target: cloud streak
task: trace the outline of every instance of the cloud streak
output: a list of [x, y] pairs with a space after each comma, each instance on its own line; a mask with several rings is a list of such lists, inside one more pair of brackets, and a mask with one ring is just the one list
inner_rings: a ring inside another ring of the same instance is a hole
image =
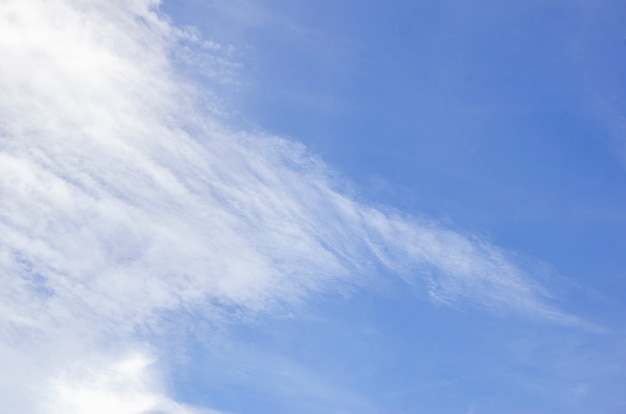
[[[564, 321], [569, 318], [550, 305], [542, 288], [502, 251], [485, 242], [400, 213], [355, 201], [342, 187], [340, 179], [299, 144], [268, 135], [233, 132], [212, 119], [195, 103], [196, 89], [177, 75], [172, 63], [179, 41], [196, 35], [174, 27], [158, 13], [158, 3], [150, 0], [121, 1], [35, 0], [27, 2], [7, 0], [0, 7], [0, 198], [0, 249], [2, 365], [20, 373], [2, 395], [14, 412], [98, 412], [93, 404], [118, 412], [186, 413], [194, 410], [169, 400], [156, 372], [151, 371], [146, 348], [130, 359], [124, 356], [128, 345], [140, 343], [141, 333], [157, 331], [161, 312], [200, 309], [208, 316], [234, 309], [239, 312], [268, 312], [278, 306], [293, 306], [314, 293], [366, 284], [380, 266], [393, 270], [411, 284], [424, 286], [434, 300], [446, 303], [466, 302]], [[128, 370], [121, 369], [120, 361], [143, 362]], [[45, 403], [33, 405], [33, 388]], [[74, 364], [79, 364], [81, 373], [71, 377]]]

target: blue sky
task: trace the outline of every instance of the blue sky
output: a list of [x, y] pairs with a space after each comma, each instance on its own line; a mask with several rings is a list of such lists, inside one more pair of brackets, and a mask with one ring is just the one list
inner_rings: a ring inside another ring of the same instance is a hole
[[238, 413], [621, 413], [626, 409], [626, 333], [624, 329], [626, 250], [626, 63], [625, 5], [617, 1], [578, 2], [416, 1], [153, 1], [9, 0], [0, 5], [0, 210], [0, 369], [13, 374], [0, 379], [0, 403], [14, 413]]

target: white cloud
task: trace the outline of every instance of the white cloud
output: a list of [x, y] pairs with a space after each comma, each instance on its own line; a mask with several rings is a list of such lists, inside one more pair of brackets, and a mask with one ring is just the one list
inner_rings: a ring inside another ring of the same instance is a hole
[[3, 372], [15, 372], [2, 397], [15, 412], [53, 412], [183, 413], [193, 411], [167, 398], [161, 376], [141, 355], [120, 366], [127, 344], [137, 342], [137, 333], [156, 329], [161, 311], [233, 307], [249, 312], [270, 311], [274, 306], [297, 303], [310, 294], [346, 284], [363, 285], [381, 263], [412, 283], [425, 285], [435, 299], [450, 303], [461, 300], [557, 319], [568, 318], [547, 305], [538, 286], [497, 248], [438, 226], [362, 204], [342, 193], [333, 175], [301, 146], [275, 137], [235, 133], [224, 128], [194, 107], [193, 88], [176, 77], [169, 60], [182, 33], [158, 15], [156, 1], [6, 0], [0, 6], [0, 216], [0, 336], [3, 340], [0, 357]]

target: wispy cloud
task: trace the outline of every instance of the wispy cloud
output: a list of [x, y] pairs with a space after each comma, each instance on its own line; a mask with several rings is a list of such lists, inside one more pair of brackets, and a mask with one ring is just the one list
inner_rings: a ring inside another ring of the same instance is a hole
[[[390, 268], [410, 283], [423, 285], [433, 299], [446, 303], [467, 302], [560, 320], [569, 319], [549, 304], [543, 290], [501, 250], [485, 242], [400, 213], [359, 203], [342, 190], [337, 176], [299, 144], [271, 136], [234, 132], [225, 128], [194, 105], [194, 89], [174, 72], [170, 57], [176, 53], [178, 41], [190, 33], [175, 28], [158, 14], [156, 1], [7, 0], [0, 7], [0, 200], [1, 353], [0, 364], [18, 373], [3, 396], [15, 412], [97, 412], [94, 405], [82, 406], [82, 400], [114, 412], [192, 412], [167, 398], [143, 352], [127, 360], [124, 347], [137, 342], [138, 333], [155, 329], [162, 311], [235, 308], [245, 312], [271, 311], [273, 307], [296, 304], [312, 293], [366, 284], [378, 265]], [[33, 391], [44, 404], [33, 406]], [[126, 371], [119, 361], [126, 361], [135, 368]]]

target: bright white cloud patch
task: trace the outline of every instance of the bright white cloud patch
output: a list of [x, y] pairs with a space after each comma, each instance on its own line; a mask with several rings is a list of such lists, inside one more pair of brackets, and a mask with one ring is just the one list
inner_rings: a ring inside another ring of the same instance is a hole
[[89, 413], [94, 414], [117, 413], [124, 414], [158, 412], [165, 412], [174, 414], [190, 414], [196, 411], [174, 402], [164, 396], [159, 384], [155, 384], [154, 378], [149, 371], [152, 361], [141, 355], [134, 355], [120, 361], [98, 366], [80, 367], [80, 369], [67, 370], [50, 384], [52, 399], [43, 405], [47, 412], [63, 414], [68, 413]]
[[193, 106], [192, 88], [175, 75], [169, 59], [186, 33], [171, 26], [157, 13], [155, 1], [7, 0], [0, 4], [0, 276], [2, 288], [0, 292], [0, 366], [16, 375], [2, 380], [2, 399], [12, 412], [81, 413], [107, 412], [126, 413], [185, 413], [193, 411], [166, 398], [166, 391], [143, 355], [125, 361], [124, 347], [136, 341], [138, 331], [152, 331], [158, 324], [160, 312], [181, 309], [233, 307], [247, 311], [268, 311], [278, 304], [294, 304], [309, 295], [347, 283], [362, 285], [379, 264], [398, 273], [410, 283], [423, 284], [435, 299], [445, 302], [464, 300], [551, 318], [566, 319], [546, 304], [538, 287], [497, 248], [429, 223], [363, 205], [339, 191], [327, 169], [298, 145], [278, 138], [229, 132]]

